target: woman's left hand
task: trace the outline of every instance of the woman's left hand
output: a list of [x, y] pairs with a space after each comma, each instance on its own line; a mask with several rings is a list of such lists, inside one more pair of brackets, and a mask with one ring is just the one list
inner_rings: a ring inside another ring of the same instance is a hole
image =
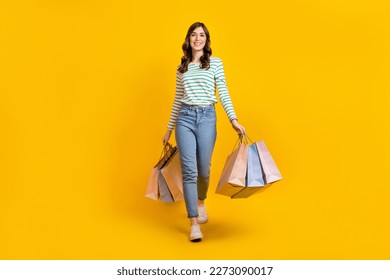
[[245, 129], [242, 125], [240, 125], [236, 119], [235, 119], [231, 121], [232, 126], [239, 135], [242, 136], [246, 134]]

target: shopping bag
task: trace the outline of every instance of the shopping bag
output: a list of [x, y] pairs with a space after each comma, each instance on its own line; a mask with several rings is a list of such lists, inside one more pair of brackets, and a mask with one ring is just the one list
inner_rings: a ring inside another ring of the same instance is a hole
[[145, 196], [149, 198], [154, 200], [158, 200], [159, 196], [158, 189], [158, 167], [154, 167], [151, 172], [147, 186], [145, 194]]
[[257, 147], [254, 143], [248, 147], [248, 153], [247, 168], [246, 181], [245, 188], [234, 194], [231, 198], [246, 198], [250, 196], [261, 189], [265, 184], [263, 176], [263, 172], [258, 151], [257, 152]]
[[247, 168], [247, 153], [248, 145], [241, 142], [238, 148], [237, 148], [228, 156], [219, 181], [216, 191], [217, 194], [225, 195], [230, 196], [236, 193], [245, 187], [245, 180]]
[[[168, 143], [168, 144], [164, 146], [162, 153], [159, 160], [155, 166], [153, 168], [149, 177], [149, 178], [145, 194], [145, 196], [149, 198], [154, 200], [158, 200], [160, 198], [159, 189], [159, 181], [163, 182], [162, 179], [159, 179], [159, 170], [165, 166], [174, 153], [178, 150], [177, 147], [172, 147], [172, 145]], [[164, 199], [166, 200], [165, 196]], [[164, 189], [163, 192], [164, 194]]]
[[170, 192], [166, 182], [163, 175], [162, 174], [160, 168], [158, 171], [158, 187], [160, 200], [164, 202], [172, 202], [174, 201], [171, 193]]
[[277, 181], [281, 180], [282, 178], [281, 174], [276, 165], [272, 157], [263, 140], [262, 140], [255, 143], [259, 154], [261, 164], [263, 169], [265, 182], [266, 184], [270, 184]]
[[257, 148], [258, 147], [254, 144], [253, 144], [248, 147], [248, 158], [247, 165], [248, 163], [247, 169], [246, 186], [249, 187], [261, 187], [265, 185], [265, 182], [263, 176], [263, 169], [261, 165], [259, 154]]
[[182, 175], [179, 155], [179, 151], [176, 149], [172, 156], [161, 170], [161, 172], [164, 178], [172, 196], [173, 196], [174, 201], [180, 200], [184, 200], [183, 191]]

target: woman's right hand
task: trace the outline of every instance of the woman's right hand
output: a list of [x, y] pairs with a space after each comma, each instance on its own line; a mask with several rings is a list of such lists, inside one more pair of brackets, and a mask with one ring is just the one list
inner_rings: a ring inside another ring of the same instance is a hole
[[243, 136], [247, 134], [246, 133], [245, 128], [241, 125], [240, 125], [236, 119], [235, 119], [231, 121], [232, 126], [236, 132], [237, 132], [239, 136]]
[[172, 132], [172, 130], [167, 130], [163, 138], [162, 137], [162, 142], [164, 146], [167, 144], [171, 136]]

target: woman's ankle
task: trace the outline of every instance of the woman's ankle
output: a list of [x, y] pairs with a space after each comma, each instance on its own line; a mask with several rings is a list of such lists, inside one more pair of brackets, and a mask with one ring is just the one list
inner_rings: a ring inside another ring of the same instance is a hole
[[204, 207], [204, 200], [198, 200], [198, 207]]
[[198, 223], [197, 218], [190, 218], [190, 224], [191, 226], [198, 225]]

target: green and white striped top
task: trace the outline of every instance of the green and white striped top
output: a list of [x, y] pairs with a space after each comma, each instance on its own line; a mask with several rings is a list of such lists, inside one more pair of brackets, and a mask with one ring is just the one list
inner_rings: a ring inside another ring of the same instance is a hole
[[190, 105], [209, 105], [217, 103], [216, 92], [216, 85], [218, 88], [219, 98], [228, 117], [229, 121], [236, 119], [236, 115], [230, 97], [225, 79], [224, 69], [221, 59], [213, 56], [210, 56], [210, 67], [208, 70], [200, 68], [200, 63], [190, 63], [188, 66], [188, 71], [182, 74], [177, 70], [176, 79], [176, 92], [174, 101], [168, 126], [168, 130], [174, 130], [181, 105], [183, 103]]

